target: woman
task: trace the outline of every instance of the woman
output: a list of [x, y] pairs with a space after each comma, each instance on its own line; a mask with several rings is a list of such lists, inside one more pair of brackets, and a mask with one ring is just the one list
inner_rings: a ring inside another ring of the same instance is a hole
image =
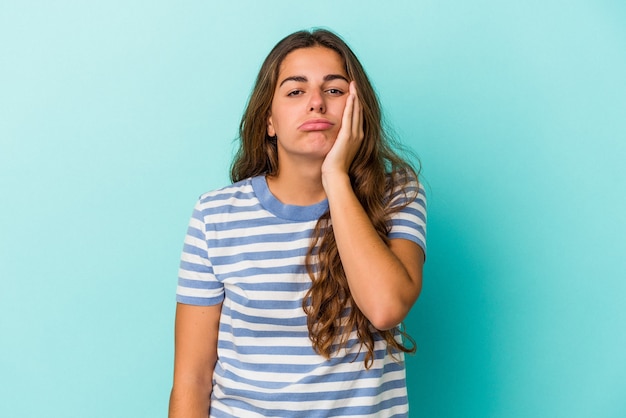
[[358, 59], [341, 39], [327, 30], [295, 32], [279, 42], [264, 61], [240, 126], [241, 146], [230, 173], [234, 184], [200, 197], [191, 219], [182, 256], [177, 297], [174, 380], [170, 403], [170, 417], [327, 417], [334, 416], [393, 417], [408, 415], [403, 353], [415, 350], [405, 344], [399, 326], [420, 294], [425, 244], [425, 202], [414, 170], [391, 150], [383, 131], [378, 100]]

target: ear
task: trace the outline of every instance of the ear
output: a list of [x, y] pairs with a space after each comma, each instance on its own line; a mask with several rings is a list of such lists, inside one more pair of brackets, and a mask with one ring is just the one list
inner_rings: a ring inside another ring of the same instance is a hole
[[269, 137], [273, 137], [276, 135], [276, 131], [275, 131], [272, 120], [272, 116], [270, 115], [267, 120], [267, 133]]

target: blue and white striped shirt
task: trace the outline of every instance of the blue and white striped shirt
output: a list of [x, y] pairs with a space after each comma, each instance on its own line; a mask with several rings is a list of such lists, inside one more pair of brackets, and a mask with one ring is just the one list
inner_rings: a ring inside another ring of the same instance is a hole
[[[311, 283], [304, 262], [314, 227], [319, 217], [328, 210], [328, 201], [305, 207], [282, 204], [272, 195], [263, 176], [258, 176], [203, 195], [196, 204], [189, 226], [181, 259], [176, 300], [180, 303], [205, 306], [222, 303], [218, 343], [218, 359], [215, 368], [210, 417], [260, 418], [273, 417], [406, 417], [408, 413], [404, 358], [403, 353], [389, 355], [384, 341], [378, 338], [375, 344], [375, 358], [370, 370], [364, 367], [364, 354], [355, 335], [351, 336], [348, 345], [328, 360], [316, 353], [308, 336], [306, 315], [302, 307], [303, 298]], [[423, 190], [419, 188], [419, 194], [408, 206], [392, 216], [389, 238], [410, 239], [425, 249], [426, 210]], [[397, 193], [390, 198], [401, 200], [405, 194]], [[411, 186], [416, 193], [419, 185], [415, 181]]]

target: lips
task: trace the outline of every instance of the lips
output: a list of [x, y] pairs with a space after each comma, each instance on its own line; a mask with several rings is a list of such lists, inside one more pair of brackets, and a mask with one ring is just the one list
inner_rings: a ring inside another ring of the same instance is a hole
[[299, 130], [304, 131], [320, 131], [327, 130], [333, 127], [333, 123], [325, 119], [309, 119], [299, 126]]

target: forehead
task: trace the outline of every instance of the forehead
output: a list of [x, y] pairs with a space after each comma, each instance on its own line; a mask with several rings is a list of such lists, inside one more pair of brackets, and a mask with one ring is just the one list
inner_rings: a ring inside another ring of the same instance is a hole
[[344, 60], [335, 50], [324, 47], [318, 46], [296, 49], [288, 54], [283, 60], [279, 68], [279, 75], [278, 73], [279, 83], [281, 78], [297, 75], [310, 75], [321, 74], [322, 76], [328, 74], [341, 74], [347, 77]]

